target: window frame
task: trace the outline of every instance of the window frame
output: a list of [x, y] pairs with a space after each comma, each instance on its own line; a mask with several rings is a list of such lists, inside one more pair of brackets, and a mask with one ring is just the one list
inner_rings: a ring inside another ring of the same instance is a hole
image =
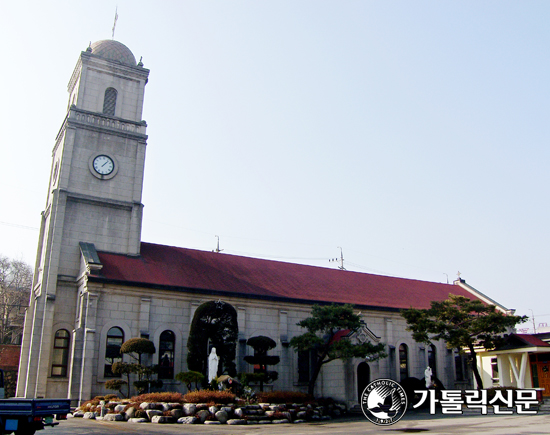
[[[117, 362], [122, 362], [122, 354], [120, 354], [120, 357], [109, 357], [108, 355], [110, 342], [109, 344], [109, 339], [115, 339], [120, 340], [119, 352], [120, 352], [120, 348], [124, 342], [125, 333], [122, 327], [118, 326], [112, 326], [107, 332], [105, 342], [106, 346], [105, 348], [103, 378], [120, 378], [122, 374], [117, 374], [112, 372], [112, 366]], [[115, 335], [110, 333], [114, 330], [119, 330], [121, 335]], [[108, 360], [112, 360], [109, 364]]]
[[434, 344], [430, 344], [428, 347], [428, 366], [431, 368], [432, 372], [432, 378], [437, 378], [437, 349]]
[[[68, 369], [71, 335], [67, 329], [61, 328], [55, 332], [54, 337], [54, 342], [52, 356], [52, 362], [51, 367], [50, 376], [56, 378], [66, 378], [68, 375]], [[60, 354], [61, 364], [53, 363], [57, 359], [56, 355]], [[61, 369], [61, 373], [57, 374], [53, 372], [55, 368]], [[62, 332], [66, 333], [65, 338], [57, 335]], [[58, 340], [62, 340], [64, 342], [62, 346], [58, 344]]]
[[118, 96], [118, 92], [116, 88], [112, 87], [107, 87], [104, 94], [103, 108], [102, 113], [108, 116], [115, 116], [116, 110], [116, 105]]
[[[159, 365], [158, 379], [169, 380], [173, 380], [174, 378], [175, 355], [176, 341], [176, 334], [171, 330], [164, 330], [159, 337], [159, 352], [158, 367]], [[168, 366], [162, 366], [163, 353], [167, 352], [171, 352], [171, 360], [168, 355]], [[171, 340], [163, 339], [163, 334], [171, 334]], [[171, 348], [163, 348], [162, 343], [171, 343]]]
[[409, 349], [407, 344], [401, 342], [398, 349], [399, 365], [399, 369], [400, 381], [404, 380], [404, 379], [409, 377]]

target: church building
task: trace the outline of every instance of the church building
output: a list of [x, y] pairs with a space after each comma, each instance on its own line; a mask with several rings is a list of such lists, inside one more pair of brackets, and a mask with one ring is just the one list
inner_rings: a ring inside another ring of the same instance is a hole
[[322, 369], [315, 388], [316, 396], [332, 397], [353, 406], [368, 381], [380, 378], [402, 379], [411, 376], [422, 378], [427, 365], [448, 389], [472, 385], [463, 356], [440, 341], [428, 346], [414, 342], [399, 309], [429, 307], [432, 300], [445, 300], [450, 293], [496, 303], [460, 279], [451, 284], [434, 283], [230, 255], [141, 242], [142, 196], [147, 138], [145, 121], [141, 118], [149, 72], [125, 45], [110, 39], [91, 44], [80, 56], [68, 84], [68, 109], [54, 144], [46, 207], [42, 214], [33, 289], [25, 321], [17, 390], [19, 398], [67, 397], [78, 403], [109, 392], [104, 383], [116, 376], [111, 366], [123, 357], [117, 352], [123, 342], [136, 336], [152, 339], [157, 350], [149, 362], [163, 367], [159, 374], [165, 391], [187, 391], [174, 375], [188, 370], [187, 359], [190, 328], [196, 312], [206, 303], [230, 306], [239, 329], [234, 365], [238, 372], [251, 372], [254, 368], [242, 359], [253, 352], [245, 340], [260, 335], [272, 338], [278, 345], [270, 353], [279, 356], [278, 379], [265, 388], [306, 391], [311, 367], [310, 355], [296, 352], [288, 345], [291, 338], [306, 332], [296, 324], [310, 315], [313, 304], [352, 303], [364, 322], [361, 329], [349, 332], [353, 341], [384, 343], [388, 357], [375, 361], [360, 359], [331, 362]]

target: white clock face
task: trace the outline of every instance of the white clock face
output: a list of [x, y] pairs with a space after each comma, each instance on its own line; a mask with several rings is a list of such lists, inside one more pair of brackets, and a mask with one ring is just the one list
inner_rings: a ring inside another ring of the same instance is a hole
[[112, 173], [115, 167], [114, 162], [111, 158], [105, 155], [100, 155], [95, 157], [93, 161], [93, 167], [98, 174], [103, 175], [108, 175]]

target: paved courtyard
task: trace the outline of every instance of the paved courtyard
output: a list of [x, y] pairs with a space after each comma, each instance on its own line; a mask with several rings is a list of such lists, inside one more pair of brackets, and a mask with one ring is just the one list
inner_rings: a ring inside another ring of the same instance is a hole
[[137, 424], [86, 420], [74, 418], [63, 422], [55, 428], [47, 428], [42, 435], [82, 435], [139, 434], [144, 435], [153, 434], [206, 434], [247, 434], [264, 435], [303, 434], [348, 434], [353, 435], [383, 433], [394, 434], [409, 433], [444, 434], [481, 434], [485, 435], [502, 434], [510, 435], [529, 434], [550, 434], [550, 414], [527, 416], [514, 415], [508, 416], [480, 416], [476, 415], [458, 416], [449, 416], [409, 413], [399, 422], [391, 426], [383, 427], [374, 425], [361, 416], [354, 416], [349, 418], [322, 423], [315, 423], [243, 426], [211, 425], [179, 425]]

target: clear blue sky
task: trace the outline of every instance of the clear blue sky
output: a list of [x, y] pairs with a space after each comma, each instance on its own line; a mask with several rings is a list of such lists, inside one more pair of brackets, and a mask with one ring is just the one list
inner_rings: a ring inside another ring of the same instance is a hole
[[142, 240], [211, 251], [216, 245], [216, 234], [225, 253], [337, 267], [327, 259], [339, 256], [341, 246], [349, 270], [441, 282], [456, 279], [457, 270], [467, 282], [509, 308], [550, 324], [550, 295], [547, 270], [550, 262], [549, 153], [550, 2], [543, 1], [187, 1], [159, 2], [93, 1], [0, 1], [0, 35], [3, 41], [0, 96], [3, 201], [0, 210], [0, 253], [34, 263], [40, 213], [44, 207], [54, 139], [67, 111], [66, 87], [80, 52], [92, 41], [110, 38], [116, 4], [119, 16], [115, 38], [128, 46], [151, 72], [143, 111], [149, 133], [143, 201], [145, 205]]

